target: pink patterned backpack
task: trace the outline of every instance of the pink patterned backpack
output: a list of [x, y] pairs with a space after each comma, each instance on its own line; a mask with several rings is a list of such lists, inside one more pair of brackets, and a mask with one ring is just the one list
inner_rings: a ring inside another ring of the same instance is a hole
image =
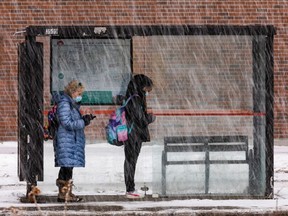
[[125, 107], [131, 99], [132, 97], [137, 96], [139, 96], [136, 94], [131, 96], [130, 96], [124, 104], [111, 113], [107, 126], [105, 127], [106, 131], [106, 139], [109, 144], [119, 146], [121, 146], [125, 143], [123, 142], [128, 140], [128, 135], [131, 131], [132, 128], [128, 128], [126, 120], [125, 111]]

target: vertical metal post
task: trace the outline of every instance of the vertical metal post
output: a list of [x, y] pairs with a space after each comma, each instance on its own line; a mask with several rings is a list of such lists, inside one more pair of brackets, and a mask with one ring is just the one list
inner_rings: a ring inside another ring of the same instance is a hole
[[[265, 145], [265, 127], [266, 129], [265, 117], [257, 115], [253, 115], [253, 152], [254, 150], [253, 164], [251, 167], [255, 176], [255, 180], [257, 181], [253, 186], [250, 191], [254, 195], [264, 195], [265, 179], [265, 165], [264, 161], [266, 156], [264, 151]], [[253, 90], [253, 113], [266, 113], [265, 106], [266, 101], [265, 94], [265, 75], [264, 66], [265, 62], [263, 60], [263, 50], [265, 47], [263, 43], [263, 36], [256, 35], [258, 36], [253, 36], [252, 46], [253, 58], [253, 85], [254, 83]]]
[[18, 78], [19, 84], [18, 123], [18, 129], [19, 127], [18, 136], [18, 173], [20, 181], [26, 180], [29, 184], [37, 185], [37, 181], [43, 181], [43, 128], [42, 130], [43, 122], [43, 43], [36, 42], [36, 38], [27, 36], [25, 41], [19, 45], [19, 67]]
[[259, 115], [254, 115], [253, 120], [253, 134], [254, 158], [252, 167], [254, 167], [253, 172], [255, 176], [256, 183], [250, 189], [252, 195], [263, 195], [268, 198], [273, 197], [273, 162], [274, 134], [273, 125], [274, 121], [273, 106], [274, 101], [273, 96], [274, 79], [273, 78], [273, 37], [274, 33], [272, 29], [267, 35], [259, 35], [253, 37], [253, 79], [254, 83], [253, 92], [253, 109], [254, 113], [265, 113], [265, 116]]
[[270, 32], [270, 33], [266, 38], [265, 63], [266, 61], [266, 78], [265, 82], [266, 86], [266, 138], [265, 148], [266, 154], [266, 185], [265, 196], [270, 197], [268, 198], [273, 198], [274, 176], [274, 127], [273, 129], [274, 121], [274, 110], [273, 106], [274, 102], [274, 73], [273, 69], [274, 67], [273, 48], [274, 32]]

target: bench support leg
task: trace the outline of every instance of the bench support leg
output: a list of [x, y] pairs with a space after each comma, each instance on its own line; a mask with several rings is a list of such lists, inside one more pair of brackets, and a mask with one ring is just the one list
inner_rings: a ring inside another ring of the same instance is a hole
[[161, 181], [162, 185], [162, 195], [166, 195], [166, 160], [167, 162], [166, 157], [166, 155], [163, 151], [162, 154], [162, 183]]
[[209, 172], [210, 174], [210, 168], [209, 157], [209, 153], [210, 152], [206, 151], [205, 160], [205, 194], [208, 194], [209, 190], [209, 180], [210, 176]]

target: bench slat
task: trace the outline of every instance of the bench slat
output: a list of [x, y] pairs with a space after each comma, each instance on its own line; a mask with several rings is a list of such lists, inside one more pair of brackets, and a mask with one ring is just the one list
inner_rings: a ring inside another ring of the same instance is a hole
[[181, 137], [173, 136], [171, 137], [164, 137], [164, 143], [205, 143], [226, 142], [248, 142], [248, 137], [246, 136], [183, 136]]
[[181, 145], [177, 146], [173, 145], [175, 146], [165, 146], [165, 147], [164, 151], [167, 152], [205, 152], [206, 150], [206, 146], [202, 145]]
[[234, 145], [223, 144], [225, 145], [208, 145], [208, 151], [247, 151], [248, 149], [248, 145], [244, 144]]
[[177, 145], [173, 144], [174, 145], [166, 145], [164, 151], [167, 152], [199, 152], [203, 151], [203, 152], [207, 151], [211, 152], [212, 151], [247, 151], [248, 149], [248, 145], [246, 144], [234, 144], [230, 145], [228, 144], [214, 145], [208, 144], [210, 145], [192, 145], [194, 144], [189, 145], [185, 145], [181, 144]]
[[[248, 160], [211, 160], [210, 159], [209, 164], [243, 164], [241, 163], [246, 164], [248, 163]], [[200, 160], [196, 161], [196, 160], [194, 161], [169, 161], [164, 165], [177, 165], [194, 164], [206, 164], [205, 160]]]

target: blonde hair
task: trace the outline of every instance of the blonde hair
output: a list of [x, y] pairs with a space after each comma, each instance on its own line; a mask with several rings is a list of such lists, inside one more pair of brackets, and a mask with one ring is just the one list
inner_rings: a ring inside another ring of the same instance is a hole
[[73, 93], [80, 90], [83, 94], [84, 90], [84, 87], [82, 83], [76, 80], [72, 80], [72, 81], [68, 83], [65, 87], [64, 92], [70, 96], [72, 96]]

